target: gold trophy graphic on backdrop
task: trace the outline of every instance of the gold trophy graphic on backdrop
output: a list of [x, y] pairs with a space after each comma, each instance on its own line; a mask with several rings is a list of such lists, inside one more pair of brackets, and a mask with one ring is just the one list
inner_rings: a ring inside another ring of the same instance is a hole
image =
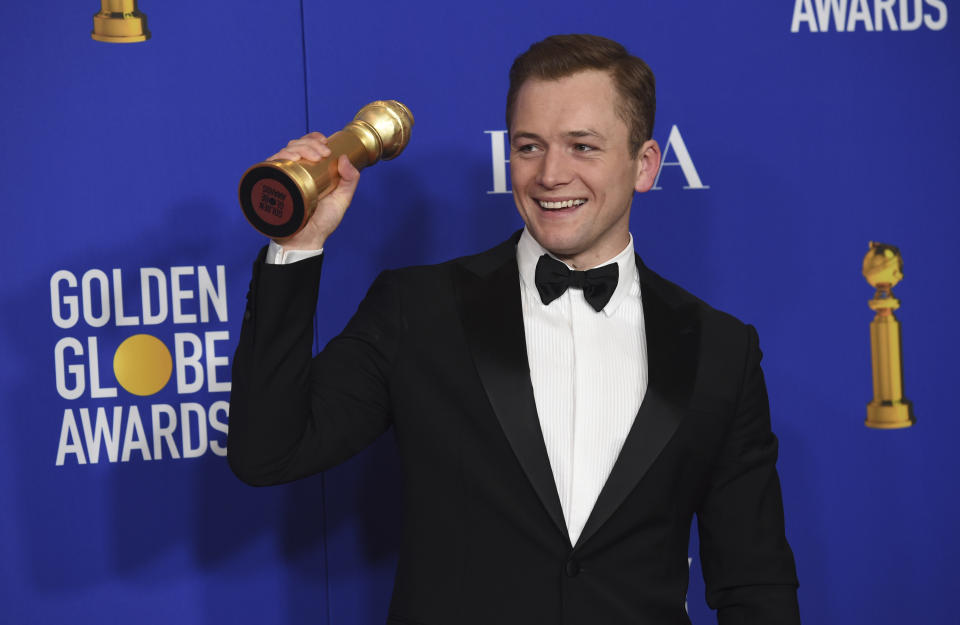
[[897, 247], [887, 244], [870, 242], [870, 248], [863, 261], [863, 274], [869, 284], [877, 289], [869, 304], [870, 308], [876, 312], [870, 328], [874, 398], [867, 406], [866, 426], [881, 429], [893, 429], [909, 427], [915, 423], [911, 402], [903, 396], [903, 374], [901, 350], [901, 332], [899, 323], [894, 314], [901, 304], [892, 294], [892, 289], [902, 278], [903, 260]]
[[344, 153], [358, 170], [382, 160], [389, 160], [399, 155], [408, 143], [414, 119], [409, 109], [396, 100], [373, 102], [363, 107], [346, 127], [330, 136], [327, 144], [333, 153], [322, 161], [291, 160], [264, 161], [253, 166], [244, 173], [239, 186], [239, 197], [246, 219], [260, 232], [272, 238], [281, 238], [293, 235], [304, 227], [315, 209], [317, 201], [335, 188], [339, 180], [336, 160]]
[[136, 0], [101, 0], [101, 10], [93, 16], [94, 23], [91, 37], [96, 41], [115, 43], [126, 43], [147, 41], [151, 35], [147, 28], [146, 21], [146, 16], [137, 9]]

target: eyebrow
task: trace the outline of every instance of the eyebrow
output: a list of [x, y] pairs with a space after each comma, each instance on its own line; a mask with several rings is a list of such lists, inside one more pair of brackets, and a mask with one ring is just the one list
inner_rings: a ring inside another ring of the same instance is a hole
[[530, 132], [521, 132], [517, 133], [511, 133], [511, 143], [517, 140], [522, 139], [541, 140], [540, 136], [534, 133]]
[[600, 133], [594, 130], [588, 128], [588, 129], [568, 131], [565, 136], [577, 138], [584, 137], [595, 137], [601, 139], [605, 138]]
[[[588, 128], [584, 129], [572, 130], [564, 133], [564, 136], [572, 138], [594, 137], [600, 139], [604, 139], [603, 135], [594, 130]], [[511, 137], [511, 142], [521, 139], [529, 139], [541, 141], [543, 140], [541, 136], [532, 132], [519, 132], [513, 134]]]

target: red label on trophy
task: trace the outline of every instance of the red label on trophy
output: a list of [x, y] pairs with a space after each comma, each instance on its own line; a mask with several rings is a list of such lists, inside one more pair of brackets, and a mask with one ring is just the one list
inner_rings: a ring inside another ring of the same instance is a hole
[[258, 217], [271, 225], [283, 225], [291, 219], [293, 211], [293, 201], [287, 189], [277, 181], [270, 179], [261, 179], [254, 184], [250, 195], [252, 203]]

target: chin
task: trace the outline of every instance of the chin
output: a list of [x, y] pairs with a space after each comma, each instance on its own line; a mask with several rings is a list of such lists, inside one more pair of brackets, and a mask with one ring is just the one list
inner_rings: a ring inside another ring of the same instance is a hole
[[548, 233], [539, 234], [536, 232], [532, 232], [535, 238], [541, 246], [556, 256], [561, 257], [572, 256], [579, 252], [576, 242], [570, 240], [570, 238], [561, 234], [556, 234], [552, 235]]

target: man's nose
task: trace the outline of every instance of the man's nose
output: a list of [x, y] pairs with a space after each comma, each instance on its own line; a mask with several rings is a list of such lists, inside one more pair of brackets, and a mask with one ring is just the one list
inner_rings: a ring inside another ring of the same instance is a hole
[[548, 150], [541, 160], [537, 180], [538, 184], [546, 188], [554, 188], [565, 184], [571, 181], [572, 177], [572, 170], [570, 166], [569, 160], [563, 153], [556, 150]]

